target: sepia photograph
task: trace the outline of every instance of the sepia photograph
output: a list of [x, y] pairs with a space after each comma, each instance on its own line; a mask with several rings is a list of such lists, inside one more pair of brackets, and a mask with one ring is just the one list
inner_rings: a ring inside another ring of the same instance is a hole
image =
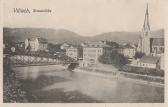
[[165, 30], [162, 9], [163, 3], [158, 0], [4, 0], [3, 3], [3, 103], [164, 103], [165, 101]]

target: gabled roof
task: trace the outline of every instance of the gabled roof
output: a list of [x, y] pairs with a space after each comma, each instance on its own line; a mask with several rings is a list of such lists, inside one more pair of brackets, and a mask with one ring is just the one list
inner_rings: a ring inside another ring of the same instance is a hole
[[140, 60], [140, 62], [145, 63], [156, 64], [159, 60], [160, 58], [159, 57], [149, 56], [143, 56]]

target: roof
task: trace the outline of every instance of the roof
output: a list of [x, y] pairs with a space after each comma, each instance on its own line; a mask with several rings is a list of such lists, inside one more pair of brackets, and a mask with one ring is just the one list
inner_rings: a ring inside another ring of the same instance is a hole
[[41, 43], [47, 43], [47, 40], [44, 38], [38, 38], [38, 41]]
[[159, 60], [160, 58], [159, 57], [149, 56], [143, 56], [140, 60], [140, 62], [145, 63], [156, 64]]
[[65, 43], [63, 43], [62, 46], [67, 46], [68, 48], [69, 44]]
[[70, 45], [68, 49], [78, 49], [82, 48], [82, 46], [76, 45], [71, 45], [71, 47]]
[[27, 40], [31, 41], [35, 41], [37, 39], [39, 39], [37, 40], [41, 43], [47, 43], [47, 40], [44, 38], [39, 37], [39, 38], [30, 38]]
[[122, 47], [124, 48], [130, 48], [134, 49], [134, 47], [129, 44], [127, 44]]
[[153, 38], [153, 40], [152, 45], [155, 46], [164, 46], [164, 38]]
[[159, 30], [152, 31], [151, 33], [151, 37], [149, 38], [164, 38], [164, 30], [163, 29], [159, 29]]
[[101, 42], [92, 42], [87, 44], [83, 47], [96, 48], [101, 48], [110, 47], [110, 46]]

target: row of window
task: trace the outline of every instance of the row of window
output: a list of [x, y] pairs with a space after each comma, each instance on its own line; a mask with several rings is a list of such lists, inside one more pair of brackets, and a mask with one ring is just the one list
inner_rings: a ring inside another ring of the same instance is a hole
[[68, 49], [68, 52], [77, 52], [77, 50], [75, 49]]
[[84, 49], [84, 52], [102, 52], [102, 50], [100, 49]]
[[84, 54], [84, 56], [92, 57], [96, 57], [96, 54]]
[[164, 47], [153, 47], [152, 50], [152, 52], [164, 52]]

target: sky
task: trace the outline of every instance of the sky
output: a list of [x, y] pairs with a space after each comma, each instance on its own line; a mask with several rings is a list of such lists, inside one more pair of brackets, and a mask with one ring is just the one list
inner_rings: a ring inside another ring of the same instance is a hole
[[[149, 22], [152, 30], [160, 29], [165, 27], [165, 10], [168, 0], [3, 0], [3, 23], [4, 27], [11, 27], [16, 28], [29, 27], [44, 28], [65, 29], [70, 30], [84, 36], [93, 36], [104, 32], [123, 31], [127, 31], [132, 32], [137, 31], [141, 31], [145, 15], [145, 11], [148, 2], [149, 12]], [[34, 9], [49, 9], [53, 12], [49, 13], [34, 13], [32, 12], [28, 14], [20, 13], [14, 13], [12, 8], [27, 8], [31, 10]]]

